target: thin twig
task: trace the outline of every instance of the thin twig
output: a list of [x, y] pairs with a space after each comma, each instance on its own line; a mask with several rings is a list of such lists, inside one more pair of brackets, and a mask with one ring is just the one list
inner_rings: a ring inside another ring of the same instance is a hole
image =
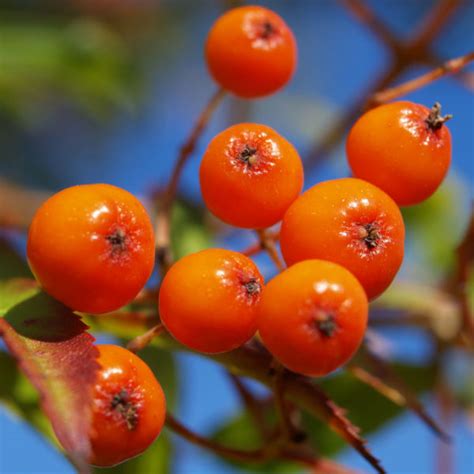
[[263, 229], [256, 231], [260, 241], [260, 247], [267, 252], [270, 257], [275, 264], [275, 265], [280, 272], [284, 270], [285, 266], [283, 262], [278, 253], [273, 235], [269, 233]]
[[353, 14], [359, 19], [359, 21], [372, 31], [383, 43], [391, 49], [394, 50], [398, 48], [401, 42], [398, 39], [390, 30], [374, 13], [362, 0], [342, 0], [343, 5]]
[[319, 458], [305, 452], [285, 447], [280, 447], [275, 443], [269, 443], [258, 449], [250, 451], [248, 450], [241, 450], [228, 447], [195, 433], [185, 426], [172, 415], [167, 412], [166, 421], [166, 426], [171, 430], [190, 442], [209, 450], [219, 455], [238, 462], [243, 462], [261, 464], [276, 458], [297, 462], [310, 467], [318, 468], [318, 473], [325, 474], [350, 474], [354, 472], [330, 460]]
[[221, 445], [221, 444], [195, 433], [186, 427], [173, 416], [169, 413], [167, 413], [166, 420], [166, 426], [173, 431], [192, 443], [210, 450], [222, 456], [235, 461], [245, 462], [262, 463], [274, 458], [277, 453], [274, 447], [269, 446], [251, 451], [240, 450]]
[[419, 64], [432, 64], [433, 54], [430, 50], [430, 45], [460, 4], [460, 0], [439, 0], [422, 21], [422, 26], [416, 28], [408, 41], [399, 39], [379, 20], [371, 9], [361, 0], [343, 0], [344, 5], [367, 27], [371, 29], [389, 48], [392, 55], [392, 62], [368, 90], [354, 104], [345, 115], [334, 124], [321, 142], [314, 145], [310, 150], [305, 161], [313, 166], [319, 165], [327, 158], [329, 153], [342, 139], [347, 129], [362, 111], [371, 105], [370, 100], [376, 92], [387, 88], [403, 73], [412, 66]]
[[392, 88], [376, 93], [370, 101], [373, 104], [381, 104], [393, 100], [410, 93], [425, 86], [434, 81], [448, 74], [456, 73], [472, 61], [474, 60], [474, 51], [463, 56], [447, 61], [439, 67], [423, 75], [408, 81]]
[[174, 167], [168, 184], [164, 193], [159, 200], [156, 219], [155, 234], [155, 242], [157, 253], [157, 260], [164, 275], [171, 264], [172, 258], [170, 246], [171, 218], [171, 210], [175, 199], [180, 178], [184, 167], [187, 161], [195, 149], [198, 141], [211, 118], [215, 110], [224, 97], [227, 92], [222, 88], [218, 88], [211, 97], [200, 115], [187, 139], [180, 149], [178, 157]]
[[427, 45], [431, 44], [440, 33], [443, 28], [461, 4], [461, 0], [438, 0], [423, 19], [422, 19], [420, 24], [415, 27], [410, 44], [415, 48], [426, 48]]
[[[261, 240], [260, 237], [258, 242], [249, 246], [245, 249], [240, 252], [244, 254], [244, 255], [249, 256], [249, 257], [257, 254], [264, 250], [262, 246]], [[269, 231], [268, 229], [267, 234], [267, 238], [273, 240], [271, 241], [276, 242], [279, 240], [280, 232], [278, 231]]]
[[241, 378], [229, 372], [227, 372], [231, 381], [235, 387], [247, 411], [252, 418], [255, 425], [260, 434], [262, 441], [268, 439], [269, 435], [269, 431], [265, 421], [265, 404], [266, 400], [261, 400], [255, 397], [251, 391], [247, 387], [241, 379]]
[[143, 334], [138, 336], [133, 339], [127, 344], [127, 348], [131, 351], [135, 353], [143, 349], [151, 343], [153, 339], [165, 331], [164, 326], [160, 323], [159, 323]]
[[293, 439], [294, 430], [293, 427], [289, 412], [289, 406], [285, 399], [285, 373], [286, 369], [277, 361], [273, 359], [271, 368], [273, 379], [273, 390], [275, 402], [275, 408], [279, 422], [279, 434], [281, 439], [286, 441]]

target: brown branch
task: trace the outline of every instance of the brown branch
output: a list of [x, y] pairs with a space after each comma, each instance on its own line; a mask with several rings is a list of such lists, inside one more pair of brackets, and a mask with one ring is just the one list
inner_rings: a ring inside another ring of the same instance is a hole
[[270, 434], [265, 421], [265, 410], [266, 400], [261, 400], [255, 397], [240, 378], [231, 372], [227, 372], [231, 381], [236, 389], [247, 411], [252, 418], [256, 428], [257, 428], [261, 436], [262, 441], [268, 439]]
[[417, 90], [446, 75], [459, 72], [461, 69], [474, 60], [474, 51], [463, 56], [447, 61], [439, 67], [425, 74], [394, 87], [374, 94], [370, 102], [375, 105], [393, 100]]
[[366, 107], [369, 99], [374, 93], [389, 86], [406, 68], [399, 63], [395, 63], [380, 75], [367, 90], [348, 110], [345, 114], [332, 125], [321, 143], [316, 143], [310, 150], [304, 160], [306, 165], [314, 167], [319, 165], [324, 162], [331, 150], [340, 142], [348, 128], [353, 124], [360, 114]]
[[425, 47], [433, 42], [433, 41], [440, 33], [443, 28], [461, 4], [461, 0], [438, 0], [433, 7], [423, 19], [420, 24], [414, 29], [414, 33], [410, 42], [413, 48]]
[[274, 263], [277, 268], [280, 272], [285, 269], [285, 265], [282, 260], [278, 253], [273, 235], [266, 230], [262, 229], [263, 230], [257, 230], [257, 234], [259, 238], [261, 248], [266, 251]]
[[191, 431], [169, 413], [167, 413], [166, 420], [166, 426], [173, 431], [192, 443], [207, 449], [219, 455], [235, 461], [258, 463], [262, 463], [274, 458], [277, 454], [274, 448], [267, 447], [254, 450], [255, 451], [244, 451], [224, 446], [212, 440], [197, 434]]
[[174, 432], [190, 442], [196, 445], [209, 450], [223, 457], [239, 462], [261, 464], [265, 463], [274, 459], [279, 459], [297, 462], [312, 468], [319, 474], [352, 474], [355, 472], [330, 460], [314, 457], [302, 451], [295, 450], [294, 448], [280, 447], [274, 443], [269, 443], [258, 449], [252, 451], [235, 449], [221, 444], [195, 433], [185, 426], [172, 415], [167, 412], [166, 421], [166, 426]]
[[157, 206], [157, 210], [155, 232], [155, 242], [157, 253], [157, 260], [164, 275], [172, 262], [172, 258], [170, 246], [171, 220], [171, 213], [179, 182], [183, 169], [187, 161], [194, 151], [198, 141], [211, 118], [215, 110], [224, 97], [227, 92], [222, 88], [218, 88], [211, 97], [200, 115], [187, 139], [180, 149], [178, 157], [174, 167], [168, 184], [164, 193], [159, 200]]
[[273, 389], [275, 404], [275, 411], [276, 411], [279, 423], [279, 433], [280, 439], [286, 441], [295, 439], [298, 434], [294, 427], [290, 417], [289, 406], [285, 399], [285, 375], [286, 369], [275, 359], [273, 359], [272, 364], [271, 371], [273, 378]]
[[400, 42], [397, 37], [393, 34], [385, 24], [379, 20], [372, 10], [361, 0], [341, 0], [343, 5], [364, 25], [368, 28], [387, 46], [392, 50], [397, 50], [400, 46]]
[[350, 364], [348, 368], [356, 378], [368, 385], [394, 403], [402, 407], [407, 407], [415, 413], [443, 442], [448, 443], [452, 440], [450, 437], [428, 413], [412, 391], [398, 375], [390, 365], [368, 350], [362, 349], [358, 356], [361, 362], [359, 366], [355, 363]]

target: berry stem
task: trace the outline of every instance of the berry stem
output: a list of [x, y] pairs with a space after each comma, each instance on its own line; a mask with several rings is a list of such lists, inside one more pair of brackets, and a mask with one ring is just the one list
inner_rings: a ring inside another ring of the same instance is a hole
[[285, 266], [279, 255], [275, 244], [275, 240], [273, 236], [266, 229], [260, 229], [256, 231], [260, 241], [260, 248], [266, 251], [274, 263], [277, 268], [280, 272], [284, 270]]
[[130, 341], [127, 345], [127, 349], [135, 353], [143, 349], [151, 343], [153, 339], [163, 333], [165, 330], [164, 326], [160, 323], [153, 327], [143, 334], [136, 337]]
[[434, 131], [440, 129], [446, 121], [452, 119], [453, 115], [449, 114], [442, 116], [441, 113], [441, 105], [439, 102], [435, 102], [428, 116], [425, 121], [430, 129]]
[[172, 258], [170, 246], [170, 223], [172, 206], [175, 199], [180, 178], [185, 165], [187, 161], [194, 151], [198, 141], [217, 107], [225, 96], [226, 92], [223, 88], [218, 88], [211, 97], [202, 111], [198, 118], [187, 139], [181, 147], [168, 184], [158, 204], [156, 219], [155, 242], [157, 253], [157, 260], [164, 275], [172, 263]]
[[[259, 241], [256, 243], [251, 245], [245, 249], [240, 252], [244, 254], [249, 257], [257, 254], [264, 250], [264, 249], [261, 242], [259, 237]], [[271, 240], [275, 243], [279, 240], [279, 231], [274, 231], [266, 230], [267, 238]]]

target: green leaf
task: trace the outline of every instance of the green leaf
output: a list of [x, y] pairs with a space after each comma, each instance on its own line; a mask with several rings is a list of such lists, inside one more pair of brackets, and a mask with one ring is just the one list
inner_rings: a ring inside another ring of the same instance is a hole
[[166, 474], [171, 472], [172, 445], [166, 434], [162, 433], [156, 441], [142, 454], [126, 462], [111, 468], [103, 469], [95, 467], [94, 472], [98, 473], [123, 474], [137, 474], [141, 473]]
[[96, 360], [98, 352], [93, 345], [94, 338], [86, 332], [87, 326], [70, 310], [38, 289], [30, 280], [10, 280], [0, 285], [0, 335], [4, 340], [7, 347], [17, 360], [21, 369], [41, 395], [41, 407], [50, 420], [55, 433], [62, 445], [80, 468], [84, 468], [90, 453], [89, 433], [92, 399], [92, 392], [98, 366]]
[[[225, 446], [231, 446], [237, 449], [252, 451], [262, 445], [263, 440], [250, 415], [247, 411], [243, 411], [238, 415], [220, 426], [212, 435], [213, 439]], [[252, 472], [273, 473], [293, 473], [297, 471], [300, 466], [294, 463], [286, 461], [273, 461], [262, 464], [252, 464], [251, 467]], [[265, 419], [269, 426], [274, 426], [276, 422], [276, 418], [275, 414], [268, 406], [262, 407], [264, 411]], [[244, 470], [248, 471], [249, 467], [249, 463], [241, 463], [227, 460], [225, 461]]]
[[469, 203], [466, 198], [468, 194], [465, 183], [459, 178], [450, 177], [438, 190], [434, 195], [424, 202], [416, 206], [407, 207], [402, 210], [407, 229], [407, 239], [414, 247], [412, 256], [423, 271], [423, 277], [428, 280], [434, 276], [441, 277], [453, 268], [455, 261], [455, 254], [454, 250], [462, 238], [470, 212]]
[[130, 87], [135, 79], [131, 65], [133, 58], [124, 40], [102, 23], [89, 19], [79, 19], [75, 20], [43, 17], [18, 19], [14, 17], [3, 19], [0, 23], [0, 107], [20, 119], [27, 120], [44, 118], [44, 105], [50, 95], [62, 94], [64, 98], [68, 98], [94, 116], [102, 116], [117, 107], [132, 107]]
[[[12, 278], [31, 278], [32, 275], [25, 261], [14, 251], [9, 243], [0, 237], [0, 281]], [[2, 301], [0, 301], [0, 306], [2, 306]]]

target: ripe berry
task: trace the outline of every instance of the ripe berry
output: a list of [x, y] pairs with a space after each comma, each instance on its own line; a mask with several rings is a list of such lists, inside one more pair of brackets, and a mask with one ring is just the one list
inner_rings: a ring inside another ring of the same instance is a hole
[[259, 307], [258, 320], [258, 329], [261, 337], [268, 350], [285, 366], [295, 372], [310, 376], [320, 376], [330, 373], [349, 360], [361, 343], [367, 326], [368, 306], [366, 294], [357, 279], [347, 270], [339, 265], [321, 260], [307, 260], [296, 264], [282, 272], [265, 286]]
[[145, 209], [137, 199], [125, 190], [107, 184], [96, 184], [70, 187], [59, 192], [47, 200], [36, 212], [29, 231], [27, 253], [30, 266], [45, 291], [74, 310], [92, 313], [102, 313], [115, 310], [132, 300], [143, 287], [150, 276], [154, 265], [154, 239], [152, 225]]
[[224, 88], [238, 96], [249, 98], [261, 97], [275, 92], [286, 84], [292, 76], [296, 67], [297, 57], [297, 48], [295, 39], [291, 30], [286, 24], [281, 17], [271, 10], [257, 6], [245, 6], [230, 10], [221, 16], [212, 27], [209, 32], [206, 45], [206, 57], [209, 70], [216, 81]]
[[388, 194], [400, 205], [409, 205], [416, 204], [426, 199], [436, 191], [447, 173], [451, 159], [451, 136], [449, 130], [443, 123], [452, 116], [441, 117], [439, 103], [435, 104], [431, 110], [424, 106], [406, 101], [402, 101], [380, 106], [367, 112], [355, 123], [348, 137], [346, 149], [350, 166], [355, 176], [369, 181], [378, 186]]
[[353, 178], [345, 178], [322, 182], [309, 189], [295, 201], [285, 214], [281, 230], [281, 248], [286, 264], [291, 265], [302, 260], [317, 258], [332, 261], [345, 267], [358, 278], [370, 299], [380, 295], [389, 285], [395, 276], [402, 262], [404, 250], [404, 223], [399, 209], [392, 199], [377, 187], [365, 181]]
[[200, 179], [202, 195], [207, 206], [217, 217], [234, 226], [248, 228], [262, 228], [270, 226], [281, 220], [285, 211], [300, 193], [303, 185], [303, 168], [300, 157], [294, 147], [274, 130], [267, 126], [251, 123], [242, 123], [231, 127], [218, 134], [210, 143], [203, 157], [200, 169]]
[[131, 352], [123, 348], [112, 345], [97, 345], [100, 355], [98, 361], [101, 366], [94, 388], [90, 437], [91, 441], [92, 455], [90, 463], [102, 467], [115, 465], [139, 454], [146, 450], [159, 434], [163, 426], [166, 412], [166, 402], [161, 386], [150, 369], [141, 359]]
[[243, 344], [253, 336], [256, 330], [256, 310], [264, 280], [254, 263], [248, 258], [240, 253], [221, 249], [210, 249], [186, 256], [173, 265], [166, 275], [162, 283], [159, 296], [159, 312], [162, 321], [170, 333], [182, 344], [194, 350], [206, 353], [216, 353], [229, 351]]

